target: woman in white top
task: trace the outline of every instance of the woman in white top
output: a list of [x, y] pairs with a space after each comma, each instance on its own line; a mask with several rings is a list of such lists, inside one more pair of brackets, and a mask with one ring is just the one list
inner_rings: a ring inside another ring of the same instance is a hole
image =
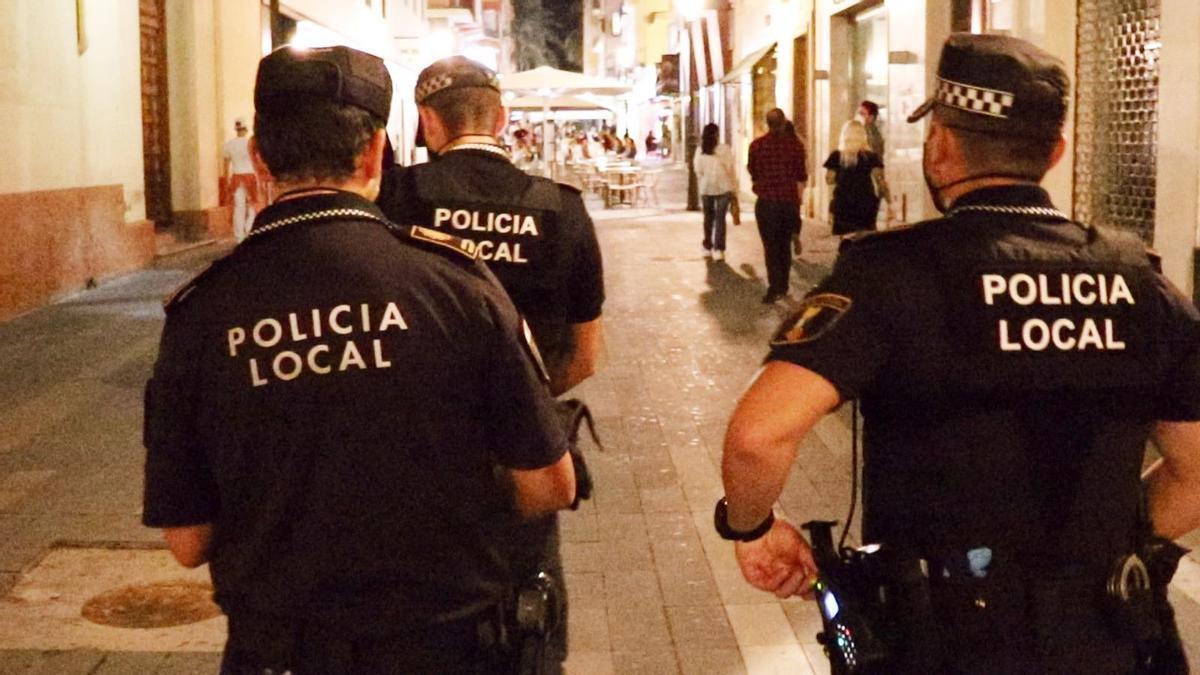
[[701, 144], [693, 159], [693, 167], [697, 177], [698, 190], [702, 200], [704, 219], [703, 249], [705, 257], [723, 261], [726, 241], [726, 214], [737, 185], [731, 147], [719, 143], [719, 126], [709, 122], [702, 131]]

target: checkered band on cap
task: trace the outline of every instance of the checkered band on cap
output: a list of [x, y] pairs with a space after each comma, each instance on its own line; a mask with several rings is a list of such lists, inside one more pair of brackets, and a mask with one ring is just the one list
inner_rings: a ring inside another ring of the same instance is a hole
[[419, 103], [422, 102], [430, 96], [451, 86], [454, 81], [451, 75], [446, 74], [433, 76], [416, 88], [414, 95], [415, 101]]
[[969, 112], [1000, 118], [1007, 119], [1014, 103], [1015, 97], [1012, 93], [977, 87], [939, 78], [937, 93], [937, 99], [940, 103]]

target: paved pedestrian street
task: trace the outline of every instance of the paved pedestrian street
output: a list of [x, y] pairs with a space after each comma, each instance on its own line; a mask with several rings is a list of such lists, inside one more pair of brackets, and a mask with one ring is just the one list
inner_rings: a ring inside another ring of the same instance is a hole
[[[743, 204], [747, 224], [730, 228], [728, 259], [706, 262], [700, 254], [700, 215], [682, 209], [682, 172], [673, 172], [659, 186], [662, 203], [608, 210], [591, 201], [604, 254], [608, 294], [605, 310], [606, 354], [599, 373], [575, 391], [595, 413], [604, 450], [587, 447], [596, 482], [596, 498], [563, 517], [565, 559], [571, 606], [569, 674], [820, 673], [829, 671], [814, 637], [820, 625], [813, 604], [757, 592], [742, 581], [729, 543], [719, 540], [711, 526], [712, 505], [722, 494], [719, 469], [723, 430], [733, 404], [765, 354], [765, 343], [788, 306], [762, 306], [765, 272], [749, 201]], [[206, 604], [206, 572], [173, 567], [155, 532], [140, 527], [142, 388], [156, 353], [163, 296], [223, 250], [211, 245], [164, 258], [154, 266], [0, 325], [0, 601], [0, 674], [215, 673], [224, 621]], [[804, 443], [779, 506], [792, 520], [844, 519], [850, 492], [849, 411], [843, 410], [821, 422]], [[1173, 595], [1190, 652], [1200, 655], [1200, 565], [1188, 558], [1175, 581]], [[796, 299], [828, 270], [835, 244], [818, 223], [806, 226], [806, 258], [796, 264], [791, 295]], [[107, 601], [141, 594], [180, 598], [180, 617], [145, 616], [117, 611]]]

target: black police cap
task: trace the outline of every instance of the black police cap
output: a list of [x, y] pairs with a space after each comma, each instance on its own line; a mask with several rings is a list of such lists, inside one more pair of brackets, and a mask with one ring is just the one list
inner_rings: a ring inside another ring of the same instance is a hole
[[935, 93], [907, 118], [909, 123], [916, 122], [932, 110], [937, 109], [938, 121], [948, 126], [986, 133], [1053, 140], [1061, 134], [1067, 113], [1070, 81], [1060, 60], [1026, 41], [1008, 36], [955, 33], [947, 39], [940, 56]]
[[392, 82], [383, 60], [375, 56], [344, 46], [304, 49], [281, 47], [262, 59], [258, 68], [255, 89], [255, 106], [258, 111], [288, 110], [305, 101], [328, 101], [357, 107], [373, 114], [386, 123], [389, 116], [392, 96]]
[[418, 77], [414, 92], [415, 103], [424, 104], [428, 99], [441, 92], [459, 88], [474, 87], [488, 88], [500, 93], [499, 80], [496, 73], [482, 64], [462, 56], [451, 56], [434, 62], [421, 71]]

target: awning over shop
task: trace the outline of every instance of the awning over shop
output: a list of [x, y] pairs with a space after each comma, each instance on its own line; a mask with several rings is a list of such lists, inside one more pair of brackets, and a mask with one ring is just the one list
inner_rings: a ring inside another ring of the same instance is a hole
[[725, 76], [720, 79], [721, 83], [734, 83], [743, 75], [751, 71], [754, 65], [770, 52], [776, 48], [777, 43], [770, 43], [770, 44], [745, 56], [733, 66]]

